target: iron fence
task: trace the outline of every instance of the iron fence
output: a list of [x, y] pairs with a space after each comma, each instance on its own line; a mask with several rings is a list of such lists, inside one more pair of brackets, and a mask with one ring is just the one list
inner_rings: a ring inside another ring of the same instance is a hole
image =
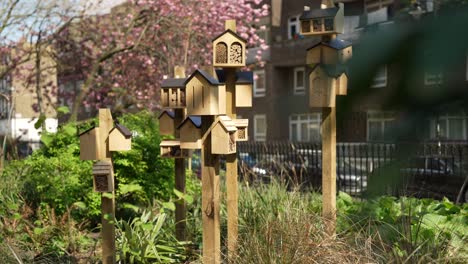
[[[439, 199], [446, 197], [454, 201], [467, 201], [468, 146], [468, 142], [435, 142], [413, 143], [404, 142], [400, 143], [367, 143], [337, 143], [337, 189], [355, 196], [363, 196], [377, 194], [384, 194], [434, 198]], [[240, 174], [245, 180], [252, 181], [269, 182], [272, 178], [276, 177], [286, 180], [289, 185], [319, 190], [321, 186], [321, 145], [317, 143], [268, 142], [238, 142], [238, 151]]]

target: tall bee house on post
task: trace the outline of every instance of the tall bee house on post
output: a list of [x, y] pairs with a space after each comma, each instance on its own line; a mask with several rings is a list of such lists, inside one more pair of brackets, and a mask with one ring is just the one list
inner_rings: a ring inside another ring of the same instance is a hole
[[227, 116], [220, 116], [219, 120], [213, 128], [211, 132], [211, 149], [213, 154], [231, 154], [236, 153], [236, 135], [237, 129], [235, 124], [232, 119]]
[[101, 145], [99, 139], [99, 130], [97, 127], [93, 127], [79, 134], [80, 144], [80, 159], [83, 160], [98, 160], [98, 158], [100, 151]]
[[180, 134], [180, 145], [181, 149], [201, 149], [202, 145], [201, 121], [201, 116], [188, 116], [178, 127]]
[[131, 140], [132, 134], [130, 130], [124, 126], [120, 124], [116, 124], [114, 128], [110, 131], [108, 141], [109, 139], [109, 151], [127, 151], [131, 149]]
[[322, 5], [322, 9], [315, 9], [311, 10], [310, 7], [306, 6], [304, 7], [304, 11], [300, 17], [300, 31], [301, 35], [326, 35], [343, 33], [344, 23], [344, 3], [340, 3], [332, 7], [326, 7]]
[[226, 30], [212, 41], [213, 43], [213, 66], [218, 67], [244, 67], [246, 64], [246, 40], [237, 35], [236, 31], [236, 27], [235, 20], [227, 20], [226, 23]]
[[218, 115], [225, 114], [226, 110], [226, 91], [225, 86], [221, 84], [218, 80], [205, 71], [198, 69], [193, 72], [187, 79], [185, 82], [185, 88], [187, 97], [187, 112], [191, 115]]
[[175, 125], [176, 127], [175, 120], [175, 114], [174, 112], [169, 110], [165, 110], [160, 114], [158, 118], [159, 122], [159, 129], [160, 135], [174, 135], [175, 133]]
[[166, 109], [168, 108], [172, 109], [181, 108], [185, 108], [186, 106], [185, 78], [171, 78], [169, 79], [165, 79], [161, 85], [161, 106]]

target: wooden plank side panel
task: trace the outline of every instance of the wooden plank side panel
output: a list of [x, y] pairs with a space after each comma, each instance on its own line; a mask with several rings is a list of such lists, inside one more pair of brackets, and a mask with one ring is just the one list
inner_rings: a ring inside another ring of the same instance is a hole
[[252, 85], [244, 84], [239, 84], [235, 86], [235, 106], [238, 107], [252, 107], [252, 97], [253, 99], [252, 93], [252, 89], [253, 91]]
[[123, 135], [116, 129], [115, 128], [109, 136], [109, 150], [112, 151], [127, 151], [131, 150], [131, 138], [128, 139]]
[[83, 160], [97, 160], [98, 158], [98, 153], [100, 152], [99, 135], [98, 136], [99, 130], [96, 128], [84, 134], [80, 135], [80, 159]]
[[218, 123], [213, 129], [211, 133], [211, 150], [213, 154], [227, 154], [228, 152], [228, 148], [229, 138], [228, 140], [229, 135], [227, 131], [226, 132], [220, 123]]
[[309, 80], [310, 84], [309, 89], [310, 89], [309, 94], [309, 103], [310, 107], [335, 107], [335, 85], [333, 83], [334, 78], [329, 77], [325, 74], [323, 72], [320, 68], [316, 68], [310, 75]]

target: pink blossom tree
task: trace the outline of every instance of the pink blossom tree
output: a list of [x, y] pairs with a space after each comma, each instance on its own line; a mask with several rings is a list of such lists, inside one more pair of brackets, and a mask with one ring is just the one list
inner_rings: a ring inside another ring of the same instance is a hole
[[130, 108], [147, 108], [153, 110], [159, 108], [158, 91], [160, 83], [164, 75], [172, 75], [172, 70], [175, 65], [183, 65], [189, 70], [205, 64], [211, 64], [211, 40], [224, 30], [224, 20], [235, 18], [238, 22], [238, 34], [247, 40], [249, 46], [260, 46], [262, 50], [267, 48], [263, 40], [258, 37], [255, 29], [252, 25], [268, 14], [268, 7], [259, 0], [130, 0], [115, 8], [108, 14], [90, 17], [74, 22], [54, 36], [56, 46], [59, 70], [62, 79], [72, 78], [82, 80], [82, 85], [76, 90], [64, 95], [70, 97], [73, 104], [70, 119], [76, 120], [81, 106], [95, 108], [111, 106], [114, 111], [125, 111]]

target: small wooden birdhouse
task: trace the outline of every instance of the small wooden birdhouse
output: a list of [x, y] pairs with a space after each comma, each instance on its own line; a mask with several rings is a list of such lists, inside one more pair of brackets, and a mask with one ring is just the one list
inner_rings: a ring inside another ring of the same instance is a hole
[[329, 77], [323, 69], [323, 68], [318, 65], [311, 71], [309, 79], [310, 80], [309, 93], [309, 103], [310, 107], [335, 107], [335, 103], [336, 93], [335, 91], [336, 87], [333, 83], [333, 77]]
[[218, 115], [225, 114], [226, 110], [226, 93], [225, 86], [220, 83], [216, 79], [206, 72], [202, 70], [196, 70], [187, 79], [185, 83], [187, 99], [187, 111], [188, 115]]
[[174, 78], [172, 79], [165, 79], [161, 86], [161, 104], [162, 108], [172, 108], [170, 109], [179, 108], [185, 108], [186, 106], [185, 78]]
[[346, 95], [347, 93], [347, 91], [348, 77], [346, 73], [343, 73], [334, 79], [333, 83], [335, 86], [336, 95]]
[[229, 154], [236, 153], [236, 135], [237, 129], [232, 119], [227, 116], [220, 116], [219, 121], [213, 128], [211, 132], [211, 150], [213, 154]]
[[231, 20], [226, 21], [226, 30], [212, 41], [213, 43], [213, 67], [244, 67], [246, 64], [246, 40], [237, 35], [235, 25], [235, 21]]
[[178, 127], [180, 134], [180, 145], [181, 149], [201, 149], [202, 145], [202, 139], [201, 141], [202, 136], [201, 129], [201, 116], [188, 116]]
[[316, 44], [308, 49], [307, 50], [306, 63], [310, 65], [311, 64], [343, 64], [352, 57], [352, 47], [350, 42], [343, 40], [334, 38], [328, 41], [323, 41]]
[[236, 141], [248, 141], [248, 119], [235, 119], [234, 122], [237, 129], [236, 136]]
[[311, 10], [310, 7], [306, 6], [304, 7], [304, 11], [300, 17], [300, 31], [301, 35], [327, 35], [343, 33], [344, 21], [344, 4], [340, 2], [337, 6], [329, 7], [324, 7], [320, 9], [315, 9]]
[[[235, 107], [252, 107], [252, 94], [254, 78], [253, 77], [253, 72], [246, 71], [242, 72], [236, 72], [235, 95]], [[216, 70], [216, 74], [220, 83], [226, 83], [226, 78], [225, 71], [221, 69]]]
[[101, 144], [99, 138], [99, 130], [96, 126], [88, 130], [83, 132], [79, 135], [80, 141], [80, 159], [83, 160], [98, 160], [98, 158], [100, 151]]
[[114, 128], [110, 131], [109, 136], [109, 151], [127, 151], [131, 149], [131, 141], [132, 133], [129, 129], [124, 126], [120, 124], [116, 124]]
[[190, 158], [193, 152], [192, 150], [186, 149], [181, 149], [180, 142], [179, 140], [162, 140], [160, 144], [160, 156], [163, 158]]
[[160, 114], [158, 118], [159, 122], [159, 127], [160, 135], [174, 135], [175, 133], [175, 114], [173, 111], [165, 110]]
[[114, 191], [114, 186], [112, 174], [112, 166], [111, 162], [107, 161], [97, 161], [93, 166], [93, 181], [94, 191], [99, 192], [110, 192]]

